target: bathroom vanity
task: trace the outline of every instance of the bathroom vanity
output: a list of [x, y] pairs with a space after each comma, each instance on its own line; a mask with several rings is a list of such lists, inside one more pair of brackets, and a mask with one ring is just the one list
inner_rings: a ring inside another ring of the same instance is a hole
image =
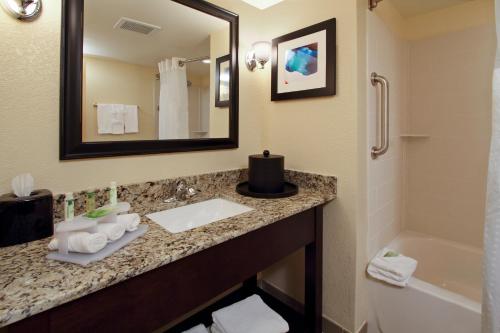
[[[85, 267], [46, 260], [48, 239], [0, 249], [0, 286], [0, 326], [7, 326], [8, 332], [140, 332], [154, 331], [202, 305], [234, 287], [243, 286], [220, 300], [219, 305], [255, 293], [261, 294], [290, 324], [291, 332], [321, 332], [322, 286], [322, 223], [323, 205], [336, 197], [336, 178], [289, 171], [286, 172], [286, 179], [299, 184], [299, 194], [290, 198], [271, 200], [243, 197], [235, 192], [235, 185], [247, 176], [244, 169], [185, 178], [201, 192], [189, 202], [199, 202], [214, 198], [222, 198], [254, 208], [249, 212], [184, 232], [172, 234], [143, 216], [147, 214], [175, 207], [186, 203], [162, 203], [170, 193], [175, 179], [119, 187], [119, 198], [133, 203], [132, 210], [139, 213], [150, 228], [144, 236], [106, 259]], [[301, 316], [258, 288], [256, 274], [301, 248], [305, 248], [305, 313]], [[204, 321], [207, 317], [207, 311], [200, 310], [192, 319]], [[76, 210], [82, 209], [83, 201], [77, 196]], [[59, 206], [60, 198], [55, 198], [55, 207]], [[104, 197], [98, 193], [98, 201]]]

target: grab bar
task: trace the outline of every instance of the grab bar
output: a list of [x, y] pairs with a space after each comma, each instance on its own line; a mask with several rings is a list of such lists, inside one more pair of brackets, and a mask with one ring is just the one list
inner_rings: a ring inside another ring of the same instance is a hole
[[380, 133], [380, 146], [376, 146], [372, 147], [371, 152], [372, 159], [375, 159], [380, 156], [384, 154], [388, 151], [389, 145], [389, 84], [388, 80], [384, 77], [374, 72], [371, 75], [371, 82], [374, 87], [380, 84], [381, 88], [381, 95], [380, 126], [381, 126]]

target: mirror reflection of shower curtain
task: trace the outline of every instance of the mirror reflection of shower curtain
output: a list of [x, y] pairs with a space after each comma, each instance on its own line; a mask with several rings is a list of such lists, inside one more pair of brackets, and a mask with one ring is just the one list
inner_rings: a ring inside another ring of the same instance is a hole
[[189, 139], [188, 110], [188, 94], [187, 87], [186, 66], [180, 67], [179, 62], [180, 58], [172, 58], [171, 60], [167, 59], [158, 64], [160, 76], [160, 89], [158, 127], [158, 135], [160, 140], [173, 139]]
[[486, 220], [484, 238], [483, 290], [482, 321], [482, 333], [500, 333], [500, 0], [495, 0], [497, 40], [497, 55], [493, 78], [493, 104], [492, 133], [488, 179], [488, 188], [486, 210]]

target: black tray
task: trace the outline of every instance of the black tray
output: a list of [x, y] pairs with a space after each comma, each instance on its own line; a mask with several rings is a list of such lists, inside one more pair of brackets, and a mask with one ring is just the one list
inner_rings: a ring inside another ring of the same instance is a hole
[[268, 198], [268, 199], [289, 197], [298, 194], [298, 186], [289, 182], [285, 182], [284, 191], [277, 193], [261, 193], [250, 191], [248, 182], [244, 182], [237, 185], [236, 189], [237, 193], [242, 195], [247, 196], [258, 198]]

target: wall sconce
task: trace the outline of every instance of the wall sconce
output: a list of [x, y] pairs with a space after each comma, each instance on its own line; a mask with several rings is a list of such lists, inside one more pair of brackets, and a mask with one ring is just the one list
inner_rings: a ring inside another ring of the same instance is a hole
[[8, 14], [12, 15], [11, 16], [20, 20], [33, 20], [38, 17], [41, 12], [42, 6], [42, 0], [0, 0], [0, 4]]
[[382, 1], [383, 0], [369, 0], [369, 9], [373, 11], [378, 5], [378, 3]]
[[246, 59], [246, 63], [247, 67], [250, 71], [254, 71], [255, 67], [256, 69], [259, 64], [259, 69], [264, 69], [266, 63], [270, 60], [272, 51], [272, 43], [264, 41], [259, 41], [252, 44], [252, 48], [247, 54]]

